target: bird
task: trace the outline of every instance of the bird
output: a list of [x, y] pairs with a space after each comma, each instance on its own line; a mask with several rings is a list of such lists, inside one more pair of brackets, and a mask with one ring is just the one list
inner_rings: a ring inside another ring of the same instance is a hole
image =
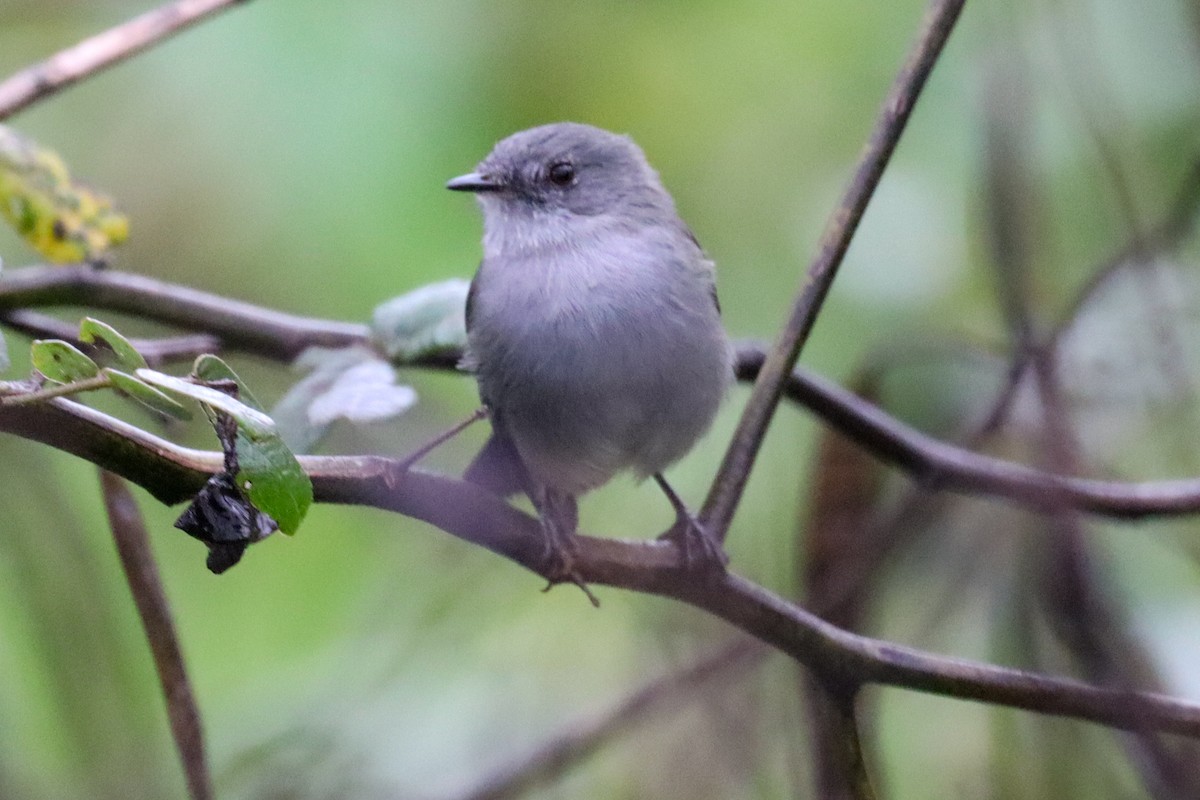
[[662, 472], [684, 456], [709, 429], [733, 378], [733, 351], [719, 312], [714, 265], [676, 210], [675, 202], [633, 139], [582, 123], [562, 122], [527, 129], [500, 140], [474, 171], [449, 180], [447, 189], [475, 193], [483, 214], [482, 260], [471, 283], [466, 304], [467, 343], [461, 366], [474, 375], [492, 427], [491, 437], [464, 473], [464, 478], [505, 497], [524, 490], [538, 512], [550, 585], [570, 580], [586, 590], [575, 569], [578, 498], [624, 472], [656, 480], [676, 513], [676, 522], [664, 536], [678, 542], [686, 568], [723, 571], [729, 558], [668, 484]]

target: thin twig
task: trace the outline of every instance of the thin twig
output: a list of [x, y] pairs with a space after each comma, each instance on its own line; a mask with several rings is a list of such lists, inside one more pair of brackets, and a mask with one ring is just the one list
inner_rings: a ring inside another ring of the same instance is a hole
[[[182, 361], [190, 361], [202, 354], [219, 352], [221, 343], [216, 337], [203, 333], [151, 339], [145, 338], [128, 338], [130, 343], [152, 368]], [[78, 337], [78, 326], [38, 312], [17, 309], [0, 312], [0, 325], [35, 338], [53, 338], [67, 341], [89, 355], [93, 355], [100, 349], [95, 345], [81, 341]]]
[[142, 516], [123, 479], [109, 472], [101, 470], [100, 477], [106, 509], [116, 548], [151, 650], [165, 700], [172, 733], [181, 761], [191, 800], [211, 800], [214, 795], [206, 757], [201, 718], [188, 678], [182, 653]]
[[129, 313], [217, 337], [224, 347], [249, 351], [264, 357], [290, 361], [310, 346], [345, 347], [365, 342], [370, 335], [367, 326], [297, 316], [144, 276], [81, 266], [35, 267], [5, 271], [0, 279], [0, 309], [18, 309], [32, 306], [81, 305]]
[[530, 790], [552, 782], [623, 733], [653, 717], [657, 718], [664, 711], [697, 697], [699, 690], [708, 688], [715, 682], [759, 663], [768, 650], [752, 640], [740, 640], [699, 659], [691, 665], [654, 680], [630, 694], [614, 707], [594, 719], [575, 723], [552, 738], [527, 757], [505, 767], [463, 796], [463, 800], [507, 800], [525, 796]]
[[933, 0], [916, 43], [887, 96], [850, 185], [827, 224], [816, 256], [811, 264], [786, 325], [767, 358], [702, 509], [701, 520], [711, 536], [723, 541], [789, 376], [810, 333], [846, 251], [926, 81], [958, 17], [966, 0]]
[[0, 84], [0, 122], [38, 101], [151, 47], [186, 28], [245, 0], [176, 0], [87, 39], [11, 76]]
[[[1123, 730], [1151, 729], [1200, 738], [1200, 705], [1156, 694], [1107, 690], [1075, 681], [931, 654], [844, 631], [755, 584], [731, 573], [700, 582], [693, 579], [678, 548], [670, 542], [579, 537], [575, 566], [584, 582], [667, 596], [712, 613], [803, 663], [824, 679], [860, 684], [876, 683], [1096, 722]], [[456, 537], [506, 557], [546, 578], [552, 573], [538, 521], [478, 486], [421, 470], [400, 470], [397, 460], [374, 456], [303, 456], [299, 462], [312, 479], [317, 502], [363, 505], [393, 511], [428, 523]], [[78, 455], [139, 484], [165, 503], [180, 502], [198, 491], [209, 476], [223, 468], [222, 454], [181, 447], [78, 404], [59, 399], [40, 406], [0, 410], [0, 428]]]

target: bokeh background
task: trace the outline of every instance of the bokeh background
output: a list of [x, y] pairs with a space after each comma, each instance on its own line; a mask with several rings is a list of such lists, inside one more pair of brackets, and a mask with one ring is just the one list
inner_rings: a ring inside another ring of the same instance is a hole
[[[376, 304], [428, 282], [471, 275], [479, 255], [479, 217], [471, 201], [441, 188], [513, 130], [567, 118], [631, 134], [641, 144], [719, 268], [722, 309], [735, 337], [772, 338], [923, 12], [922, 1], [556, 2], [256, 0], [10, 119], [11, 124], [62, 153], [74, 171], [117, 196], [133, 225], [115, 266], [298, 314], [365, 322]], [[171, 527], [177, 513], [140, 494], [203, 713], [221, 798], [454, 798], [555, 735], [728, 640], [726, 626], [667, 601], [600, 589], [600, 612], [569, 588], [541, 594], [539, 580], [488, 553], [402, 517], [356, 508], [316, 506], [296, 538], [272, 537], [222, 577], [205, 570], [203, 547]], [[874, 399], [914, 425], [952, 439], [984, 413], [1005, 378], [1009, 330], [996, 295], [996, 175], [1014, 176], [1017, 228], [1028, 243], [1030, 310], [1036, 325], [1053, 324], [1098, 265], [1165, 215], [1200, 148], [1200, 9], [1186, 0], [1002, 0], [969, 4], [864, 221], [803, 360], [822, 374], [871, 388]], [[176, 798], [184, 795], [149, 655], [113, 551], [91, 466], [24, 441], [0, 440], [0, 797]], [[1195, 475], [1196, 243], [1187, 238], [1093, 297], [1063, 347], [1069, 405], [1089, 472], [1134, 478]], [[1071, 673], [1077, 666], [1037, 613], [1038, 542], [1053, 533], [1044, 520], [991, 501], [942, 499], [871, 585], [861, 629], [940, 652]], [[774, 656], [662, 709], [529, 798], [774, 798], [815, 796], [805, 698], [794, 666]], [[1150, 797], [1117, 737], [1101, 729], [888, 689], [867, 694], [869, 760], [884, 797]], [[1189, 520], [1122, 526], [1086, 522], [1091, 568], [1168, 691], [1200, 700], [1199, 525]], [[801, 592], [823, 427], [805, 412], [786, 407], [775, 422], [730, 539], [735, 569], [785, 595]], [[0, 0], [0, 74], [12, 72], [151, 6], [148, 2]], [[333, 432], [322, 452], [399, 454], [470, 412], [477, 400], [469, 378], [412, 371], [401, 376], [420, 392], [420, 404], [396, 423]], [[586, 531], [652, 537], [672, 516], [654, 487], [619, 480], [582, 503]], [[747, 393], [735, 390], [711, 436], [671, 473], [682, 495], [699, 504]], [[1037, 404], [1025, 398], [992, 448], [1011, 457], [1036, 459]], [[261, 398], [276, 399], [298, 375], [256, 358], [230, 358]], [[432, 467], [460, 471], [487, 433], [481, 425], [429, 458]], [[37, 260], [9, 231], [0, 231], [5, 270]], [[880, 507], [910, 485], [894, 475], [870, 499]], [[153, 328], [101, 314], [134, 334]], [[23, 342], [8, 335], [18, 374]], [[198, 430], [187, 441], [213, 447]]]

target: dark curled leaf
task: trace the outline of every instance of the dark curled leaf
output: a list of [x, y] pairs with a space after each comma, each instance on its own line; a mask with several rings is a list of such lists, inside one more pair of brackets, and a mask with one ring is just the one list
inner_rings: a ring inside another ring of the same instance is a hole
[[175, 526], [208, 546], [209, 554], [206, 564], [213, 573], [220, 574], [238, 562], [249, 545], [265, 538], [277, 529], [276, 523], [267, 515], [255, 508], [242, 493], [233, 478], [227, 473], [222, 472], [212, 476], [176, 521]]

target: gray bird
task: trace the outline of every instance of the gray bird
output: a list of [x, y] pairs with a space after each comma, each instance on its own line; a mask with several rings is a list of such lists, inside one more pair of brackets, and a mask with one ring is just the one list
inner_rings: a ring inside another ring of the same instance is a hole
[[499, 142], [474, 172], [450, 180], [446, 188], [476, 193], [483, 212], [483, 259], [471, 286], [467, 304], [468, 349], [462, 365], [474, 372], [493, 427], [493, 435], [464, 476], [504, 496], [524, 490], [539, 512], [553, 581], [580, 581], [573, 568], [576, 498], [627, 469], [640, 479], [653, 476], [675, 509], [678, 521], [668, 534], [679, 541], [689, 565], [723, 568], [726, 559], [720, 545], [707, 536], [660, 473], [683, 456], [708, 429], [733, 376], [731, 347], [720, 319], [713, 268], [641, 150], [630, 138], [582, 124], [558, 123], [522, 131]]

